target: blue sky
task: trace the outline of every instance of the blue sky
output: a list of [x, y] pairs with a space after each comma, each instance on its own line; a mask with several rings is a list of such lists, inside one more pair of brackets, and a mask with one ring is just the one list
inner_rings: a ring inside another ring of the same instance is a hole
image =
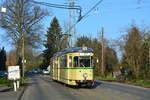
[[[93, 38], [98, 37], [98, 33], [100, 32], [101, 27], [104, 27], [105, 31], [105, 38], [109, 40], [118, 38], [123, 34], [126, 29], [130, 27], [133, 23], [139, 26], [145, 26], [143, 27], [150, 26], [150, 12], [149, 14], [150, 6], [150, 0], [141, 0], [140, 4], [138, 1], [139, 0], [103, 0], [103, 1], [100, 5], [96, 7], [96, 9], [91, 12], [88, 17], [87, 17], [80, 22], [76, 27], [76, 37], [82, 36], [83, 35], [93, 37]], [[44, 21], [45, 23], [45, 28], [48, 27], [49, 27], [50, 21], [55, 15], [59, 20], [62, 27], [63, 29], [64, 27], [64, 23], [67, 22], [69, 14], [67, 10], [60, 9], [50, 8], [53, 14], [53, 16], [51, 16]], [[100, 0], [76, 0], [77, 5], [80, 5], [82, 8], [82, 15], [83, 15]], [[41, 1], [54, 3], [63, 4], [67, 3], [68, 0], [55, 0], [57, 1], [51, 0], [39, 0]]]
[[[150, 8], [150, 0], [139, 0], [142, 2], [138, 3], [138, 0], [103, 0], [103, 1], [100, 5], [96, 7], [96, 9], [91, 12], [88, 17], [84, 19], [79, 23], [77, 24], [76, 29], [76, 36], [78, 36], [78, 37], [83, 35], [93, 37], [93, 38], [98, 37], [98, 32], [100, 31], [101, 27], [104, 27], [105, 33], [105, 38], [109, 40], [119, 38], [124, 32], [122, 31], [124, 31], [128, 28], [134, 23], [139, 26], [149, 27], [150, 25], [150, 12], [149, 14]], [[68, 21], [68, 15], [69, 17], [68, 10], [52, 8], [48, 8], [51, 12], [52, 10], [53, 15], [48, 17], [43, 20], [44, 28], [44, 32], [46, 33], [48, 27], [49, 27], [51, 19], [55, 16], [57, 17], [59, 21], [62, 28], [63, 30], [64, 26], [64, 23]], [[82, 8], [82, 13], [83, 15], [95, 4], [100, 0], [76, 0], [77, 5], [80, 5]], [[48, 2], [51, 3], [64, 4], [68, 2], [68, 0], [35, 0], [38, 1]], [[1, 41], [2, 40], [0, 36], [0, 46], [0, 47], [4, 45], [5, 43]], [[10, 47], [5, 47], [8, 52], [10, 49]], [[4, 31], [0, 30], [0, 34], [4, 34]]]

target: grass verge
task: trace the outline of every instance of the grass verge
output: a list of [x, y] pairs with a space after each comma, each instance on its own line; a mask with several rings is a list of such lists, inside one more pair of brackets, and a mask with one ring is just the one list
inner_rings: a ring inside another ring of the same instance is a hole
[[1, 77], [0, 80], [0, 86], [8, 86], [9, 80], [7, 80], [7, 77]]
[[150, 80], [133, 80], [135, 79], [131, 80], [120, 81], [119, 78], [107, 77], [95, 76], [95, 80], [99, 80], [113, 82], [119, 82], [131, 85], [139, 86], [147, 88], [150, 88]]
[[150, 80], [126, 80], [125, 83], [133, 85], [140, 86], [147, 88], [150, 88]]
[[95, 76], [94, 79], [96, 80], [109, 81], [118, 81], [118, 78], [107, 77]]
[[[12, 86], [13, 81], [7, 79], [7, 77], [0, 77], [0, 86]], [[20, 79], [21, 85], [27, 82], [28, 80], [28, 78], [27, 77], [23, 77]]]

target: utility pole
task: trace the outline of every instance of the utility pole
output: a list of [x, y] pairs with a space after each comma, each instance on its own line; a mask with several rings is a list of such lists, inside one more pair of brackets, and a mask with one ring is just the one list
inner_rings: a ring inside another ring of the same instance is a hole
[[104, 76], [104, 70], [105, 72], [104, 63], [104, 28], [102, 27], [101, 33], [101, 37], [102, 49], [102, 53], [101, 60], [102, 60], [101, 64], [101, 68], [100, 68], [102, 76]]
[[25, 43], [24, 38], [24, 33], [23, 31], [22, 38], [22, 77], [24, 77], [25, 67], [25, 51], [24, 53], [25, 49], [25, 45], [24, 41]]
[[148, 41], [149, 51], [149, 66], [150, 64], [150, 41]]
[[[73, 9], [69, 9], [69, 27], [70, 31], [69, 29], [69, 34], [71, 34], [71, 37], [69, 39], [70, 44], [68, 45], [71, 47], [73, 47], [73, 43], [75, 42], [75, 27], [71, 28], [75, 23], [76, 21], [76, 17], [75, 10]], [[75, 6], [75, 0], [68, 0], [69, 6], [70, 8], [74, 8]]]

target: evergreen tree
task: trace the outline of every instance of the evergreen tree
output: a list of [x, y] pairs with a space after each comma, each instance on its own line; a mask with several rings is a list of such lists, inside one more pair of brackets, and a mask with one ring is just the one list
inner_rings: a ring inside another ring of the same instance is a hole
[[4, 48], [4, 46], [1, 51], [0, 49], [0, 70], [6, 70], [6, 52]]
[[44, 58], [43, 63], [43, 67], [47, 67], [48, 66], [50, 62], [50, 58], [54, 55], [54, 53], [58, 52], [61, 48], [60, 44], [61, 46], [62, 36], [61, 28], [58, 21], [56, 17], [54, 17], [51, 23], [49, 28], [48, 29], [46, 37], [47, 37], [46, 43], [44, 45], [46, 49], [43, 51], [43, 56]]

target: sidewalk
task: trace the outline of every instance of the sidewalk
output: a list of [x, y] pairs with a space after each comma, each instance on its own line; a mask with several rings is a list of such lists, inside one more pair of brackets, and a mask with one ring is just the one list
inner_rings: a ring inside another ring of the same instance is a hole
[[18, 92], [14, 92], [13, 88], [5, 86], [4, 87], [0, 87], [0, 100], [20, 100], [21, 96], [22, 95], [25, 88], [23, 87], [21, 87], [21, 88], [16, 91]]

